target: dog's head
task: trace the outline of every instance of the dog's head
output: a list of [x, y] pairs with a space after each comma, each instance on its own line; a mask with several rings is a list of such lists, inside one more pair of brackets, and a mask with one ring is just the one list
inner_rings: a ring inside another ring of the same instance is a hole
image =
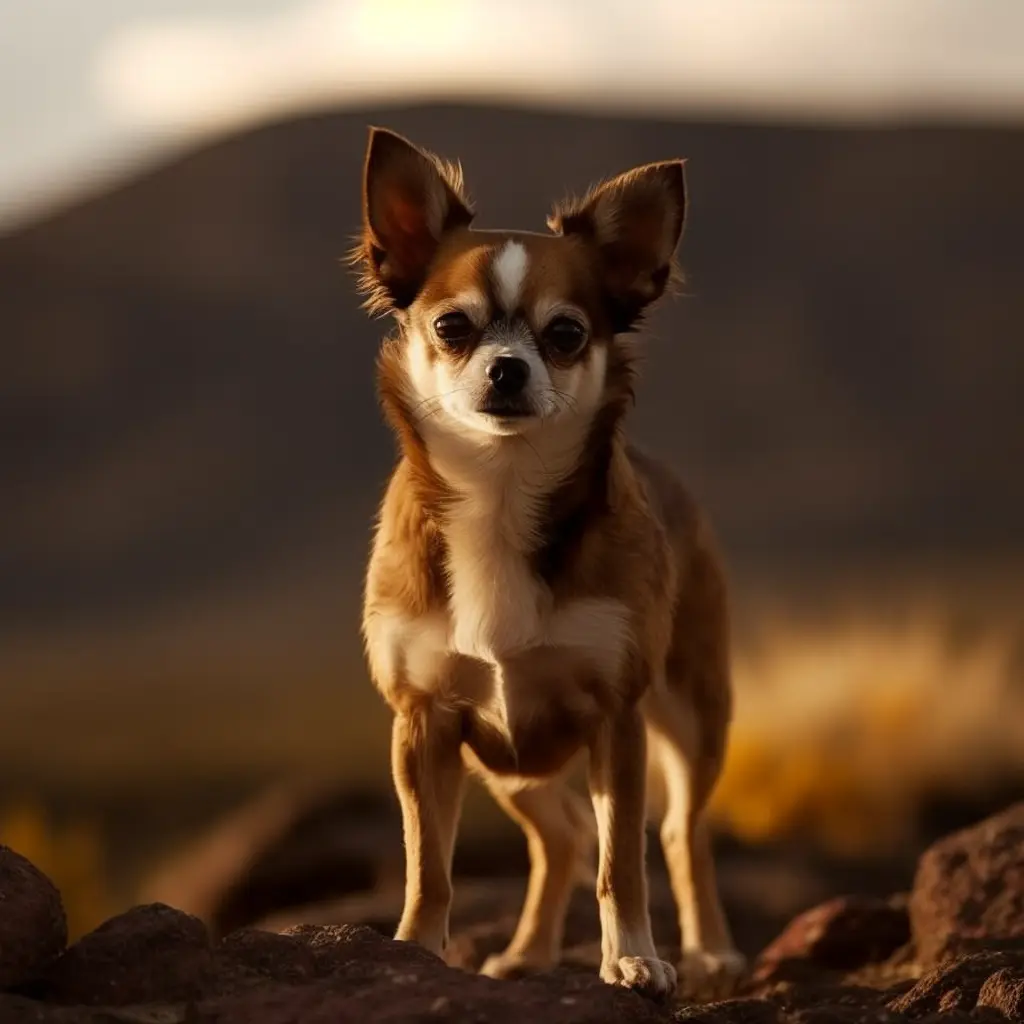
[[473, 211], [463, 190], [461, 172], [392, 132], [372, 130], [365, 163], [363, 235], [355, 253], [371, 310], [394, 314], [401, 329], [392, 343], [390, 372], [399, 375], [410, 417], [436, 431], [469, 435], [488, 445], [510, 435], [542, 436], [567, 424], [585, 424], [629, 390], [630, 351], [626, 337], [668, 285], [684, 220], [685, 190], [682, 160], [647, 165], [604, 182], [580, 200], [559, 205], [547, 221], [551, 234], [472, 230]]

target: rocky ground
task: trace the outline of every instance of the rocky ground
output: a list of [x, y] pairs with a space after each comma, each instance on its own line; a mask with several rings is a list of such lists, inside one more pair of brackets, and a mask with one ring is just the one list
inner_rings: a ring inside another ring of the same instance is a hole
[[[237, 1021], [258, 1024], [443, 1021], [581, 1024], [585, 1022], [728, 1024], [900, 1024], [911, 1021], [958, 1024], [1024, 1021], [1024, 803], [941, 841], [921, 857], [911, 892], [887, 897], [839, 896], [799, 916], [761, 952], [739, 997], [710, 1005], [660, 1005], [598, 982], [593, 968], [598, 936], [589, 901], [581, 898], [571, 914], [566, 965], [550, 975], [512, 982], [493, 981], [467, 972], [509, 936], [519, 891], [490, 882], [462, 892], [456, 909], [454, 938], [448, 965], [412, 945], [392, 942], [383, 932], [392, 911], [370, 902], [361, 909], [350, 900], [351, 925], [266, 923], [264, 928], [242, 927], [215, 939], [200, 919], [162, 904], [144, 905], [112, 919], [68, 947], [60, 895], [47, 878], [15, 852], [0, 846], [0, 1024], [217, 1024]], [[655, 891], [655, 914], [666, 904]]]

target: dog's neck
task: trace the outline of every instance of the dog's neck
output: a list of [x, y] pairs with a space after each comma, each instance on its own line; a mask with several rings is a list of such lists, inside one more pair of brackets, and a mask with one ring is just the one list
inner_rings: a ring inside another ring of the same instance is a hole
[[[417, 419], [407, 393], [398, 346], [385, 345], [379, 362], [378, 387], [383, 408], [408, 466], [416, 502], [444, 538], [449, 551], [468, 535], [479, 539], [481, 559], [489, 563], [491, 550], [518, 557], [528, 572], [549, 583], [566, 566], [588, 523], [608, 510], [610, 470], [616, 448], [621, 446], [620, 425], [632, 395], [633, 359], [623, 355], [609, 363], [609, 398], [589, 422], [562, 424], [558, 430], [515, 436], [476, 437]], [[449, 566], [449, 578], [459, 571], [459, 564]]]
[[427, 428], [422, 434], [428, 462], [447, 490], [448, 497], [441, 514], [442, 527], [447, 534], [467, 523], [488, 521], [504, 543], [525, 556], [532, 555], [544, 541], [553, 498], [579, 470], [590, 425], [570, 423], [549, 435], [542, 430], [533, 435], [470, 437]]

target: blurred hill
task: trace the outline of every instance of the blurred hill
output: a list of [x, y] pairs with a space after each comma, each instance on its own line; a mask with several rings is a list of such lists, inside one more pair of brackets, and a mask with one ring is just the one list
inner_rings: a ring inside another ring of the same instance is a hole
[[[153, 773], [216, 758], [225, 772], [327, 759], [368, 772], [358, 740], [383, 728], [380, 708], [352, 715], [346, 695], [367, 693], [356, 629], [362, 567], [374, 510], [393, 455], [376, 409], [371, 367], [383, 324], [367, 321], [340, 261], [358, 224], [361, 162], [368, 123], [385, 123], [445, 155], [461, 158], [482, 226], [541, 227], [553, 199], [636, 162], [687, 156], [692, 207], [682, 252], [689, 293], [656, 316], [633, 434], [676, 463], [713, 516], [737, 578], [783, 592], [806, 572], [827, 579], [868, 565], [1005, 566], [1024, 553], [1024, 429], [1024, 131], [953, 127], [844, 130], [674, 122], [461, 106], [323, 114], [269, 125], [209, 145], [0, 240], [0, 765], [7, 778], [125, 777], [127, 765], [160, 764]], [[61, 760], [39, 738], [71, 731], [80, 739]]]

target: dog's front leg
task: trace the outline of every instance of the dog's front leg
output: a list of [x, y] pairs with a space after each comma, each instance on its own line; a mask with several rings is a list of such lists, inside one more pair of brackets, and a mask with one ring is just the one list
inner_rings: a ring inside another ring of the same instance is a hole
[[392, 748], [392, 771], [402, 810], [406, 857], [406, 883], [403, 915], [395, 937], [400, 940], [414, 941], [440, 956], [447, 945], [449, 912], [452, 895], [451, 872], [452, 855], [462, 797], [464, 776], [457, 720], [452, 715], [432, 709], [418, 709], [396, 715], [393, 727]]
[[590, 747], [590, 787], [598, 826], [599, 860], [597, 888], [602, 932], [601, 979], [654, 996], [666, 996], [675, 989], [676, 977], [673, 967], [659, 959], [654, 945], [649, 914], [645, 857], [646, 739], [644, 722], [638, 710], [632, 708], [605, 721]]

